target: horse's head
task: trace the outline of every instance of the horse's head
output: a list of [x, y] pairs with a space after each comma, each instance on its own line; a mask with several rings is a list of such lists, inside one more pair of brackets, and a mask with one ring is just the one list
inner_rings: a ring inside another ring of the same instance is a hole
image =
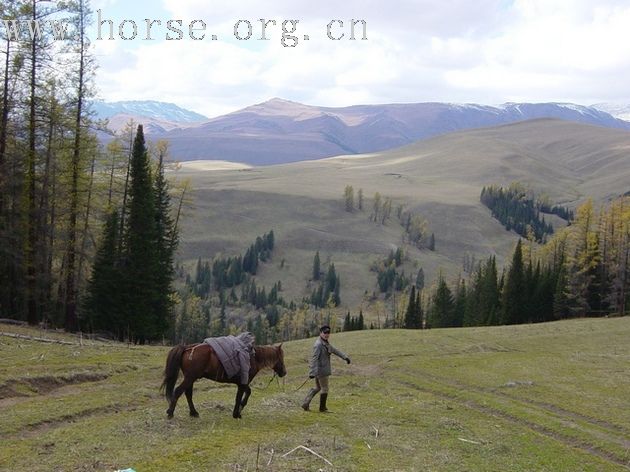
[[278, 346], [274, 347], [277, 355], [277, 359], [273, 367], [274, 372], [280, 377], [284, 377], [287, 373], [286, 368], [284, 362], [284, 357], [282, 347], [282, 343]]

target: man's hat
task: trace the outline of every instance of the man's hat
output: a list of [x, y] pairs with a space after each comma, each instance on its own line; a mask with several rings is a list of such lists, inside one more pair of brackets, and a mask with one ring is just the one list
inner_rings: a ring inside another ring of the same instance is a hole
[[326, 331], [330, 332], [331, 330], [330, 326], [326, 325], [324, 325], [320, 327], [320, 332], [322, 332]]

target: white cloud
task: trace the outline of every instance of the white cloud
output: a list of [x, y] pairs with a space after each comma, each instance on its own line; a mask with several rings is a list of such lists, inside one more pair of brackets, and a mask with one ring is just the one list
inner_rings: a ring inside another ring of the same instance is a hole
[[[217, 34], [219, 41], [164, 41], [100, 42], [96, 45], [101, 65], [99, 84], [105, 99], [156, 99], [174, 102], [211, 116], [223, 113], [276, 96], [318, 105], [341, 106], [362, 103], [445, 101], [496, 103], [515, 99], [530, 101], [570, 100], [582, 103], [623, 100], [630, 96], [625, 79], [630, 68], [630, 42], [626, 38], [630, 21], [630, 4], [620, 1], [564, 0], [492, 0], [439, 2], [404, 0], [389, 4], [351, 0], [344, 2], [301, 2], [278, 0], [267, 5], [251, 0], [236, 2], [208, 2], [204, 0], [163, 0], [161, 13], [188, 23], [195, 18], [207, 22], [208, 34]], [[343, 19], [346, 29], [351, 18], [364, 18], [368, 25], [368, 41], [348, 41], [349, 29], [342, 41], [331, 41], [326, 36], [326, 24], [333, 18]], [[281, 19], [300, 19], [297, 29], [298, 43], [294, 49], [281, 46]], [[238, 41], [233, 36], [233, 26], [237, 19], [249, 19], [254, 30], [251, 41]], [[257, 18], [277, 19], [278, 25], [268, 27], [269, 41], [259, 41], [261, 25]]]

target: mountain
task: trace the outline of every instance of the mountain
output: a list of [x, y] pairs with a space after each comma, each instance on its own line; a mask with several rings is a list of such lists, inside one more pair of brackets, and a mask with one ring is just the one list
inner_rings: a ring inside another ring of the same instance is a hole
[[125, 101], [111, 102], [97, 101], [92, 104], [98, 118], [103, 119], [108, 119], [120, 114], [132, 116], [149, 118], [160, 121], [176, 123], [191, 123], [207, 121], [207, 117], [189, 110], [184, 109], [174, 104], [156, 101]]
[[[566, 103], [509, 103], [498, 106], [467, 104], [429, 103], [374, 105], [361, 105], [339, 108], [312, 106], [277, 98], [211, 119], [173, 104], [154, 101], [95, 102], [94, 107], [99, 118], [108, 118], [110, 130], [118, 131], [131, 120], [144, 125], [146, 134], [153, 139], [164, 139], [170, 142], [170, 154], [176, 160], [216, 160], [237, 162], [249, 165], [267, 165], [318, 159], [335, 156], [377, 152], [398, 147], [420, 140], [461, 130], [498, 125], [538, 118], [555, 118], [630, 131], [630, 123], [614, 117], [602, 109]], [[112, 136], [100, 135], [103, 142], [110, 140]]]
[[606, 103], [600, 103], [591, 106], [594, 108], [603, 111], [611, 115], [616, 118], [627, 121], [630, 121], [630, 104]]
[[[554, 119], [538, 119], [494, 127], [454, 132], [382, 152], [247, 169], [203, 171], [185, 166], [170, 174], [177, 178], [190, 179], [196, 217], [183, 220], [180, 255], [193, 267], [197, 258], [210, 259], [217, 254], [242, 254], [258, 236], [273, 229], [277, 240], [272, 262], [261, 265], [256, 285], [270, 287], [280, 279], [286, 300], [300, 300], [314, 290], [309, 281], [313, 257], [318, 249], [323, 261], [333, 261], [342, 281], [342, 302], [346, 308], [357, 309], [376, 288], [376, 276], [369, 266], [400, 245], [403, 231], [395, 216], [383, 226], [369, 220], [375, 192], [393, 199], [394, 216], [399, 205], [427, 219], [429, 228], [436, 238], [436, 252], [404, 246], [408, 259], [404, 266], [405, 273], [413, 277], [422, 266], [429, 282], [442, 270], [451, 279], [461, 272], [463, 257], [473, 255], [478, 261], [492, 254], [497, 255], [498, 263], [503, 263], [518, 239], [515, 233], [506, 231], [479, 201], [482, 186], [491, 184], [506, 185], [518, 180], [538, 192], [547, 194], [553, 203], [574, 207], [586, 197], [593, 197], [597, 205], [630, 190], [630, 135], [627, 131]], [[355, 197], [361, 188], [365, 197], [363, 211], [345, 212], [343, 202], [344, 187], [353, 185]]]
[[232, 161], [255, 165], [267, 165], [325, 158], [333, 156], [377, 152], [401, 146], [420, 140], [460, 130], [498, 125], [537, 118], [555, 118], [630, 131], [630, 123], [615, 118], [603, 111], [579, 105], [562, 103], [508, 103], [497, 107], [471, 104], [426, 103], [377, 105], [360, 105], [341, 108], [316, 107], [276, 98], [193, 126], [169, 130], [158, 137], [171, 142], [171, 154], [175, 160], [192, 160], [203, 159]]

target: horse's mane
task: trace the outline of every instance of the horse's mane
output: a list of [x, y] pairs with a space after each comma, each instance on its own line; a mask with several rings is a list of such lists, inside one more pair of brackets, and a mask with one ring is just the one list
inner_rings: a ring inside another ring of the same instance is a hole
[[278, 360], [278, 356], [276, 347], [272, 345], [265, 345], [263, 346], [255, 346], [255, 357], [257, 362], [261, 368], [271, 368], [275, 365]]

